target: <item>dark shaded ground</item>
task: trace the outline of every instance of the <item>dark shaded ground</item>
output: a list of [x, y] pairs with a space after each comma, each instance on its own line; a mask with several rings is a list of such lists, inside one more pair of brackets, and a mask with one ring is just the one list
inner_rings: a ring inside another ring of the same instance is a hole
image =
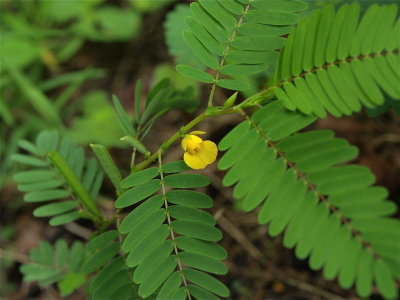
[[[223, 172], [216, 170], [216, 163], [203, 171], [213, 180], [207, 192], [215, 199], [215, 207], [211, 210], [215, 215], [224, 234], [222, 245], [229, 251], [229, 257], [226, 262], [229, 268], [229, 274], [221, 278], [231, 290], [231, 299], [354, 299], [358, 299], [353, 290], [345, 291], [341, 290], [336, 282], [324, 280], [320, 272], [310, 271], [307, 261], [300, 261], [294, 255], [293, 251], [283, 248], [280, 236], [272, 239], [267, 236], [267, 228], [257, 224], [256, 212], [244, 213], [235, 210], [230, 190], [222, 187]], [[65, 66], [65, 70], [74, 70], [92, 66], [107, 69], [110, 77], [88, 83], [82, 89], [106, 88], [110, 94], [115, 93], [124, 101], [127, 109], [132, 111], [133, 85], [136, 79], [141, 78], [148, 91], [153, 68], [159, 63], [170, 59], [167, 54], [162, 33], [163, 12], [158, 12], [145, 19], [144, 30], [137, 40], [127, 43], [104, 44], [87, 43], [77, 56]], [[60, 299], [54, 287], [42, 290], [34, 284], [20, 282], [22, 278], [18, 270], [20, 263], [27, 260], [27, 252], [41, 240], [55, 241], [59, 236], [71, 241], [86, 238], [90, 235], [90, 224], [83, 222], [55, 228], [48, 226], [46, 220], [38, 220], [31, 215], [35, 205], [22, 204], [21, 195], [12, 183], [1, 191], [1, 221], [3, 238], [7, 241], [8, 225], [15, 224], [15, 239], [2, 245], [0, 255], [5, 259], [6, 275], [2, 279], [1, 288], [11, 289], [6, 299]], [[400, 176], [400, 120], [391, 112], [376, 118], [369, 118], [363, 112], [353, 116], [340, 119], [330, 118], [317, 122], [315, 127], [333, 129], [339, 137], [345, 138], [360, 148], [360, 155], [356, 162], [370, 167], [377, 176], [377, 183], [389, 188], [391, 199], [400, 204], [400, 186], [398, 180]], [[155, 150], [163, 140], [170, 136], [181, 126], [191, 120], [193, 116], [186, 113], [170, 112], [157, 122], [150, 138], [145, 140], [150, 150]], [[236, 116], [224, 116], [203, 122], [196, 130], [208, 131], [208, 138], [217, 142], [241, 119]], [[130, 153], [115, 149], [111, 151], [117, 163], [128, 171]], [[165, 160], [170, 161], [181, 158], [182, 152], [177, 143], [167, 154]], [[113, 190], [110, 182], [103, 184], [102, 193], [106, 198], [113, 199]], [[85, 294], [83, 289], [67, 298], [76, 300], [85, 299]], [[112, 212], [111, 202], [105, 202], [103, 210]], [[203, 88], [203, 95], [202, 103], [206, 103], [207, 89]], [[226, 97], [219, 92], [216, 97]]]

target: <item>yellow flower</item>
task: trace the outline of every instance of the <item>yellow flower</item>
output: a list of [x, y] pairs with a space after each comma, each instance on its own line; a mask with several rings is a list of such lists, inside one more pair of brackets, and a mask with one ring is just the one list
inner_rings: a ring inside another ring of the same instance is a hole
[[182, 147], [185, 152], [183, 158], [186, 164], [190, 167], [194, 169], [202, 169], [215, 161], [217, 156], [218, 150], [216, 144], [213, 142], [208, 140], [204, 141], [199, 137], [194, 134], [205, 134], [205, 132], [199, 131], [194, 131], [185, 135], [181, 143]]

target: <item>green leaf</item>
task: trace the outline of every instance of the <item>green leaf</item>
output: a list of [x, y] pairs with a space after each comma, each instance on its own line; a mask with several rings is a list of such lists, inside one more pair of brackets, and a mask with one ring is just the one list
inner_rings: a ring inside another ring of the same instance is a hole
[[40, 152], [34, 144], [29, 141], [25, 140], [19, 140], [17, 143], [19, 147], [27, 151], [36, 156], [40, 156]]
[[136, 136], [136, 133], [132, 125], [129, 117], [125, 111], [116, 95], [112, 96], [117, 115], [116, 114], [119, 123], [125, 135]]
[[208, 31], [193, 18], [191, 17], [186, 17], [185, 19], [186, 23], [190, 30], [199, 40], [203, 45], [207, 45], [207, 49], [213, 54], [220, 56], [222, 56], [224, 52], [223, 48]]
[[141, 263], [149, 255], [152, 250], [162, 245], [165, 240], [170, 233], [170, 230], [167, 224], [164, 224], [149, 233], [146, 237], [136, 245], [131, 250], [127, 258], [127, 265], [130, 267], [134, 267]]
[[299, 20], [298, 14], [288, 12], [280, 11], [276, 11], [272, 8], [268, 8], [268, 10], [252, 10], [248, 12], [245, 16], [245, 20], [256, 23], [271, 25], [279, 25], [277, 26], [286, 25], [291, 25], [296, 24]]
[[241, 91], [245, 90], [250, 89], [250, 86], [248, 84], [241, 81], [228, 79], [219, 79], [216, 83], [216, 85], [227, 89]]
[[220, 299], [207, 291], [197, 286], [189, 284], [188, 287], [191, 294], [192, 295], [197, 299], [200, 300], [216, 300]]
[[374, 268], [375, 278], [378, 288], [380, 292], [385, 298], [390, 299], [394, 299], [398, 298], [398, 289], [390, 271], [389, 267], [381, 260], [377, 260], [374, 265], [373, 268]]
[[16, 181], [20, 183], [28, 183], [39, 182], [53, 179], [55, 177], [55, 173], [53, 171], [47, 170], [33, 170], [29, 171], [25, 171], [21, 172], [15, 174], [13, 178]]
[[306, 2], [298, 0], [288, 0], [284, 1], [278, 0], [265, 0], [261, 1], [254, 1], [253, 5], [257, 8], [259, 9], [263, 9], [275, 11], [295, 12], [299, 12], [305, 10], [308, 6]]
[[86, 170], [83, 176], [82, 180], [83, 186], [86, 188], [84, 189], [90, 190], [94, 183], [97, 175], [103, 172], [99, 172], [99, 170], [97, 162], [95, 158], [90, 158], [88, 162], [87, 163]]
[[150, 214], [159, 209], [164, 202], [162, 195], [156, 195], [145, 201], [140, 205], [136, 208], [128, 215], [123, 219], [120, 225], [119, 230], [122, 234], [126, 234], [133, 229], [135, 225], [139, 223]]
[[[254, 114], [249, 121], [245, 121], [236, 127], [220, 142], [220, 147], [230, 150], [220, 159], [219, 168], [230, 168], [223, 181], [224, 185], [236, 184], [233, 193], [234, 197], [240, 200], [239, 206], [247, 211], [257, 209], [259, 223], [268, 223], [268, 233], [274, 237], [285, 229], [284, 245], [289, 248], [295, 247], [295, 255], [302, 260], [308, 257], [310, 266], [314, 271], [323, 268], [323, 274], [326, 279], [337, 277], [342, 288], [350, 288], [355, 281], [357, 291], [362, 298], [370, 295], [374, 278], [382, 284], [381, 290], [387, 296], [395, 298], [397, 292], [393, 283], [399, 274], [396, 270], [398, 266], [396, 253], [400, 250], [398, 245], [389, 241], [397, 240], [399, 225], [388, 217], [395, 212], [395, 204], [384, 200], [388, 195], [386, 190], [379, 187], [370, 187], [376, 179], [366, 167], [342, 164], [354, 158], [357, 153], [357, 149], [344, 140], [335, 138], [332, 132], [327, 130], [296, 133], [309, 125], [314, 119], [303, 119], [305, 115], [286, 111], [279, 100], [265, 105]], [[185, 251], [196, 253], [194, 242], [188, 242], [181, 247], [177, 241], [178, 248], [189, 247]], [[381, 274], [377, 275], [373, 271], [379, 257], [384, 266]], [[349, 226], [359, 232], [356, 238], [349, 229]], [[321, 202], [318, 195], [324, 195], [324, 203]], [[203, 250], [199, 255], [205, 255], [208, 250]], [[337, 218], [338, 214], [345, 218]], [[368, 250], [364, 247], [368, 243]]]
[[182, 280], [181, 276], [178, 271], [171, 274], [171, 275], [165, 282], [159, 292], [158, 292], [156, 300], [170, 299], [171, 297], [175, 295], [181, 284]]
[[78, 241], [75, 241], [72, 245], [70, 252], [70, 256], [69, 259], [70, 267], [73, 272], [79, 272], [82, 266], [82, 263], [84, 259], [85, 255], [85, 251], [82, 243]]
[[186, 278], [191, 282], [210, 292], [222, 297], [228, 297], [229, 295], [229, 291], [227, 287], [218, 280], [211, 276], [203, 272], [187, 268], [182, 271], [183, 272]]
[[219, 142], [218, 147], [220, 150], [224, 151], [230, 148], [241, 138], [243, 134], [247, 132], [250, 126], [248, 122], [242, 122], [232, 129], [228, 134], [224, 136], [222, 140]]
[[177, 264], [177, 262], [174, 256], [168, 256], [164, 261], [159, 264], [159, 267], [152, 271], [144, 280], [139, 288], [139, 295], [145, 298], [149, 296], [156, 291], [159, 286], [164, 282], [173, 271]]
[[97, 236], [90, 240], [88, 244], [86, 246], [86, 250], [92, 252], [97, 251], [95, 250], [100, 250], [113, 241], [118, 237], [118, 231], [116, 230], [110, 230]]
[[197, 57], [193, 55], [189, 47], [185, 42], [183, 36], [183, 32], [186, 28], [185, 18], [191, 14], [189, 6], [185, 4], [177, 4], [172, 11], [167, 14], [165, 23], [164, 23], [166, 43], [168, 47], [168, 51], [170, 55], [174, 57], [177, 64], [187, 64], [195, 66], [204, 69], [204, 65], [201, 63]]
[[243, 6], [239, 3], [235, 1], [227, 0], [220, 0], [219, 3], [222, 7], [223, 7], [229, 12], [236, 15], [242, 15], [244, 11], [244, 10]]
[[211, 225], [211, 226], [216, 224], [216, 222], [213, 216], [203, 211], [196, 208], [182, 206], [180, 205], [174, 205], [168, 207], [168, 210], [170, 214], [174, 219], [181, 220], [185, 220], [202, 223], [204, 224]]
[[36, 145], [41, 154], [41, 155], [45, 155], [50, 150], [56, 150], [57, 148], [58, 142], [59, 140], [58, 131], [54, 130], [50, 131], [44, 130], [46, 131], [41, 131], [37, 136], [36, 141]]
[[73, 273], [71, 272], [66, 274], [64, 278], [60, 281], [57, 284], [60, 291], [61, 296], [64, 297], [69, 295], [75, 291], [77, 289], [86, 283], [86, 274], [84, 273]]
[[27, 202], [39, 202], [52, 200], [61, 199], [65, 198], [70, 197], [70, 192], [65, 190], [60, 190], [54, 189], [56, 190], [47, 190], [35, 191], [27, 193], [24, 196], [24, 201]]
[[238, 31], [241, 35], [248, 36], [263, 36], [261, 35], [273, 36], [277, 37], [278, 36], [282, 36], [288, 34], [291, 30], [292, 26], [275, 26], [255, 23], [251, 23], [251, 22], [248, 23], [244, 22], [246, 23], [242, 23], [240, 27], [239, 26]]
[[229, 38], [230, 37], [228, 32], [212, 17], [198, 4], [200, 3], [191, 3], [190, 7], [191, 9], [192, 14], [196, 20], [206, 28], [209, 33], [213, 35], [213, 37], [223, 45], [228, 42]]
[[[2, 54], [9, 64], [21, 70], [25, 68], [39, 59], [40, 59], [40, 46], [37, 42], [32, 39], [25, 38], [20, 35], [15, 35], [8, 31], [4, 31], [2, 35]], [[23, 23], [27, 25], [26, 21]], [[2, 65], [2, 69], [4, 68]]]
[[54, 255], [52, 247], [49, 242], [45, 241], [41, 241], [38, 247], [34, 248], [29, 251], [29, 255], [32, 260], [36, 263], [46, 266], [53, 266], [55, 262], [54, 257]]
[[156, 177], [159, 173], [158, 168], [147, 168], [149, 169], [142, 170], [134, 173], [123, 179], [120, 184], [122, 188], [128, 188], [141, 185], [147, 182]]
[[[170, 109], [172, 108], [168, 106], [168, 100], [171, 99], [174, 92], [173, 88], [170, 84], [169, 80], [167, 81], [162, 81], [155, 86], [150, 93], [147, 98], [147, 104], [141, 118], [141, 124], [145, 124], [147, 121], [151, 123], [151, 116], [155, 119]], [[164, 85], [168, 85], [165, 88]]]
[[90, 196], [80, 181], [76, 176], [73, 170], [69, 166], [62, 156], [58, 152], [54, 151], [49, 151], [49, 158], [52, 163], [58, 170], [68, 183], [79, 199], [86, 208], [94, 215], [101, 218], [101, 214]]
[[237, 22], [236, 18], [226, 11], [218, 4], [218, 2], [203, 0], [199, 0], [199, 2], [203, 9], [206, 11], [218, 21], [221, 25], [227, 29], [232, 29], [236, 26]]
[[264, 64], [262, 63], [269, 65], [269, 63], [276, 60], [277, 58], [278, 53], [273, 51], [263, 52], [256, 51], [236, 50], [231, 50], [227, 56], [226, 55], [227, 60], [233, 63], [252, 64]]
[[61, 274], [61, 270], [52, 270], [39, 265], [27, 264], [21, 266], [20, 270], [24, 275], [24, 281], [48, 281], [50, 284], [56, 282], [59, 278]]
[[[324, 118], [327, 112], [335, 116], [348, 115], [361, 109], [361, 104], [371, 109], [384, 103], [383, 91], [395, 99], [400, 99], [400, 91], [396, 90], [395, 75], [390, 72], [385, 72], [392, 56], [382, 40], [396, 40], [392, 38], [395, 16], [394, 7], [374, 5], [370, 7], [359, 22], [360, 6], [357, 2], [351, 5], [342, 5], [336, 13], [333, 5], [328, 5], [322, 10], [315, 10], [310, 16], [303, 18], [295, 30], [290, 33], [286, 46], [280, 53], [279, 63], [275, 76], [275, 85], [283, 85], [283, 89], [274, 88], [275, 95], [284, 102], [286, 107], [292, 110], [298, 109], [305, 114], [316, 114], [319, 118]], [[387, 51], [384, 55], [374, 55], [374, 44], [380, 52]]]
[[176, 65], [176, 70], [183, 75], [200, 82], [208, 83], [212, 83], [214, 80], [213, 76], [197, 68], [187, 65]]
[[150, 153], [146, 147], [137, 139], [131, 136], [125, 136], [121, 138], [121, 140], [127, 143], [140, 152], [146, 156], [150, 155]]
[[216, 228], [212, 226], [203, 224], [202, 223], [194, 222], [183, 220], [176, 220], [171, 223], [171, 225], [174, 231], [180, 234], [199, 239], [207, 241], [219, 241], [222, 237], [222, 233]]
[[164, 179], [165, 185], [172, 188], [191, 188], [202, 187], [207, 186], [210, 182], [209, 178], [203, 175], [196, 174], [192, 174], [188, 173], [189, 174], [175, 174], [167, 176]]
[[186, 43], [200, 60], [203, 63], [207, 66], [214, 70], [218, 69], [219, 64], [215, 56], [210, 53], [199, 41], [191, 32], [187, 31], [186, 30], [183, 34]]
[[182, 160], [178, 160], [180, 161], [174, 161], [163, 165], [162, 167], [163, 173], [177, 173], [189, 170], [191, 170], [191, 168], [187, 166], [185, 162]]
[[150, 181], [138, 186], [136, 186], [124, 193], [116, 200], [115, 207], [117, 208], [121, 208], [129, 206], [134, 204], [150, 196], [154, 193], [160, 189], [160, 180], [158, 179], [154, 179]]
[[33, 211], [33, 215], [36, 217], [46, 217], [61, 214], [69, 211], [77, 207], [78, 203], [75, 201], [61, 201], [63, 202], [59, 202], [41, 206], [41, 207], [37, 208]]
[[104, 5], [106, 6], [98, 6], [92, 17], [94, 19], [93, 22], [96, 26], [88, 32], [88, 37], [93, 40], [98, 41], [124, 41], [129, 39], [135, 37], [139, 30], [141, 17], [136, 10], [122, 10], [116, 7]]
[[265, 70], [268, 66], [269, 65], [263, 64], [228, 64], [223, 66], [220, 70], [221, 73], [226, 75], [235, 76], [249, 75], [259, 73]]
[[9, 158], [13, 161], [23, 164], [25, 164], [38, 167], [43, 167], [48, 165], [48, 162], [44, 160], [28, 155], [20, 154], [14, 154]]
[[190, 266], [197, 269], [215, 274], [222, 275], [227, 274], [228, 270], [224, 263], [206, 256], [200, 254], [183, 251], [179, 255], [180, 258], [183, 264]]
[[148, 215], [135, 224], [131, 229], [129, 233], [123, 242], [122, 249], [127, 252], [131, 251], [141, 241], [153, 230], [161, 226], [161, 224], [166, 220], [166, 214], [165, 209], [158, 209], [158, 210]]
[[236, 92], [233, 94], [225, 101], [223, 106], [226, 108], [232, 107], [234, 104], [236, 100], [238, 92]]
[[98, 290], [101, 290], [105, 282], [107, 285], [111, 279], [119, 272], [124, 269], [126, 269], [124, 257], [119, 257], [110, 262], [110, 263], [97, 273], [97, 274], [90, 282], [88, 286], [88, 291], [91, 296], [96, 296]]
[[103, 168], [103, 169], [113, 184], [116, 190], [120, 193], [122, 192], [120, 185], [122, 178], [118, 168], [115, 164], [110, 154], [107, 149], [103, 146], [98, 144], [90, 144], [90, 146], [98, 159]]
[[217, 260], [223, 260], [227, 258], [227, 253], [225, 249], [219, 245], [211, 242], [199, 240], [186, 236], [180, 236], [175, 238], [178, 248], [184, 250], [188, 252], [196, 253], [208, 256]]
[[107, 246], [101, 249], [94, 254], [85, 261], [82, 267], [82, 271], [90, 273], [95, 271], [102, 267], [102, 266], [108, 262], [117, 254], [120, 249], [120, 247], [119, 243], [112, 243]]
[[50, 219], [49, 224], [52, 226], [58, 226], [75, 221], [81, 217], [79, 213], [74, 211], [69, 213], [59, 215], [54, 217]]
[[171, 85], [171, 82], [169, 78], [165, 78], [157, 82], [157, 83], [150, 91], [147, 96], [146, 103], [146, 107], [155, 99], [156, 95], [160, 93], [163, 90], [167, 88]]
[[135, 283], [142, 283], [145, 278], [147, 278], [150, 273], [158, 268], [160, 263], [170, 255], [173, 250], [173, 245], [171, 240], [166, 240], [158, 247], [153, 249], [140, 265], [136, 268], [134, 272], [133, 279]]
[[242, 50], [265, 51], [276, 50], [282, 48], [285, 43], [285, 39], [280, 37], [260, 36], [253, 37], [238, 37], [231, 43], [233, 47]]
[[55, 244], [55, 255], [56, 253], [57, 266], [61, 269], [65, 269], [66, 267], [70, 267], [68, 266], [69, 262], [69, 254], [67, 242], [63, 239], [58, 239]]
[[1, 59], [1, 63], [5, 65], [5, 67], [10, 75], [21, 90], [25, 97], [31, 104], [38, 113], [46, 120], [52, 124], [58, 125], [62, 124], [57, 112], [51, 102], [29, 79], [26, 75], [17, 68], [11, 64], [7, 62], [6, 58], [2, 56]]

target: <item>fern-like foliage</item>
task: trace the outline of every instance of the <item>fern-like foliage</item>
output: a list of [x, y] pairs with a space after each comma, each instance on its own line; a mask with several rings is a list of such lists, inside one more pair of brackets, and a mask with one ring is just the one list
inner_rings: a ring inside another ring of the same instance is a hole
[[91, 281], [88, 286], [89, 300], [103, 299], [105, 300], [122, 299], [126, 300], [143, 299], [137, 295], [137, 286], [133, 283], [131, 273], [129, 270], [123, 257], [117, 257], [97, 273], [95, 277]]
[[118, 236], [118, 231], [114, 230], [110, 230], [91, 239], [85, 246], [80, 241], [75, 241], [69, 249], [67, 243], [64, 239], [57, 240], [54, 246], [47, 242], [41, 242], [39, 246], [30, 251], [29, 256], [32, 262], [21, 265], [21, 272], [23, 273], [25, 281], [37, 281], [40, 285], [45, 286], [56, 283], [62, 297], [70, 294], [80, 287], [86, 284], [91, 273], [97, 272], [87, 286], [87, 291], [89, 295], [89, 299], [100, 299], [104, 300], [111, 299], [140, 299], [137, 293], [137, 287], [133, 282], [124, 258], [117, 256], [121, 248], [120, 242], [117, 240]]
[[86, 273], [97, 272], [90, 282], [87, 287], [87, 291], [89, 295], [89, 299], [100, 299], [104, 300], [121, 299], [140, 299], [137, 293], [137, 286], [132, 282], [132, 277], [126, 264], [125, 258], [120, 256], [115, 257], [121, 249], [121, 243], [117, 240], [118, 236], [118, 231], [114, 230], [110, 230], [92, 239], [86, 246], [86, 258], [82, 268]]
[[32, 262], [23, 264], [20, 269], [23, 275], [23, 281], [38, 281], [39, 285], [46, 286], [55, 283], [57, 283], [61, 296], [66, 296], [70, 294], [79, 287], [85, 284], [87, 276], [87, 273], [82, 270], [82, 264], [85, 258], [85, 249], [82, 243], [76, 240], [69, 249], [65, 239], [58, 239], [53, 248], [49, 242], [41, 242], [38, 247], [34, 248], [30, 251], [29, 256]]
[[219, 162], [219, 169], [229, 169], [223, 180], [224, 185], [229, 186], [235, 184], [233, 194], [246, 212], [260, 206], [258, 219], [261, 224], [269, 224], [268, 229], [270, 235], [274, 236], [284, 231], [284, 245], [289, 248], [295, 247], [295, 253], [299, 259], [309, 258], [310, 267], [315, 270], [323, 269], [324, 278], [331, 279], [338, 277], [339, 283], [343, 288], [350, 288], [354, 283], [360, 296], [367, 297], [370, 293], [374, 282], [384, 297], [394, 299], [398, 295], [395, 280], [400, 279], [399, 241], [400, 224], [398, 220], [388, 217], [396, 211], [395, 204], [385, 199], [389, 193], [382, 187], [371, 186], [376, 179], [367, 167], [353, 165], [342, 165], [357, 156], [358, 150], [345, 140], [334, 137], [332, 131], [320, 130], [303, 133], [296, 132], [315, 121], [315, 117], [291, 112], [285, 109], [281, 100], [268, 104], [231, 131], [219, 144], [220, 150], [228, 150]]
[[[213, 216], [199, 209], [212, 207], [213, 203], [212, 199], [205, 194], [187, 189], [205, 186], [209, 184], [209, 179], [201, 175], [181, 172], [189, 169], [182, 161], [178, 161], [156, 167], [149, 168], [130, 175], [121, 182], [121, 188], [130, 188], [118, 198], [115, 204], [116, 208], [123, 208], [144, 201], [121, 221], [119, 229], [120, 233], [126, 236], [122, 244], [122, 249], [127, 255], [126, 262], [129, 268], [135, 268], [133, 272], [133, 281], [139, 285], [138, 293], [141, 297], [145, 298], [153, 295], [157, 299], [185, 299], [189, 295], [197, 299], [218, 299], [216, 295], [226, 298], [229, 294], [228, 289], [219, 281], [207, 273], [222, 275], [227, 273], [226, 265], [220, 261], [227, 257], [226, 251], [220, 246], [213, 242], [222, 239], [222, 234], [215, 226], [216, 222]], [[162, 193], [152, 196], [157, 191]]]
[[326, 6], [322, 11], [318, 10], [308, 17], [303, 19], [289, 35], [286, 45], [280, 55], [275, 80], [277, 86], [273, 88], [276, 96], [284, 102], [285, 106], [291, 110], [298, 109], [302, 112], [308, 114], [313, 113], [320, 117], [325, 117], [327, 112], [335, 116], [347, 115], [360, 110], [363, 105], [370, 108], [384, 104], [384, 93], [394, 99], [400, 99], [400, 38], [400, 21], [397, 17], [398, 5], [372, 5], [359, 21], [360, 6], [357, 2], [350, 5], [342, 5], [336, 14], [333, 6]]
[[174, 7], [174, 9], [167, 14], [165, 24], [164, 22], [165, 36], [165, 40], [168, 47], [168, 51], [171, 56], [175, 58], [175, 62], [179, 64], [187, 64], [198, 67], [203, 70], [205, 67], [199, 60], [196, 56], [193, 55], [189, 47], [185, 42], [183, 38], [182, 33], [186, 28], [185, 18], [191, 15], [191, 11], [189, 5], [183, 4], [179, 4]]
[[278, 0], [222, 0], [216, 1], [200, 0], [191, 4], [192, 17], [187, 17], [186, 21], [188, 28], [183, 34], [187, 44], [202, 63], [216, 72], [212, 75], [192, 66], [182, 65], [177, 65], [177, 71], [189, 77], [202, 82], [213, 83], [221, 87], [234, 90], [243, 90], [249, 88], [244, 82], [225, 78], [220, 79], [221, 74], [226, 76], [249, 75], [264, 71], [271, 63], [275, 61], [278, 53], [276, 51], [283, 47], [285, 39], [281, 37], [289, 32], [292, 25], [299, 21], [299, 16], [295, 13], [306, 8], [305, 2], [297, 0], [282, 1]]
[[15, 174], [14, 178], [18, 185], [18, 189], [25, 193], [24, 198], [24, 202], [43, 202], [43, 205], [37, 208], [33, 212], [34, 216], [39, 217], [51, 217], [49, 222], [51, 226], [56, 226], [71, 222], [81, 217], [91, 218], [93, 217], [97, 218], [101, 216], [92, 201], [84, 201], [90, 198], [95, 199], [97, 195], [103, 180], [103, 173], [94, 158], [90, 159], [86, 165], [84, 161], [84, 150], [65, 137], [61, 139], [57, 131], [43, 131], [38, 134], [35, 144], [25, 140], [19, 141], [19, 146], [30, 154], [13, 154], [12, 159], [16, 162], [29, 166], [30, 170], [23, 171]]

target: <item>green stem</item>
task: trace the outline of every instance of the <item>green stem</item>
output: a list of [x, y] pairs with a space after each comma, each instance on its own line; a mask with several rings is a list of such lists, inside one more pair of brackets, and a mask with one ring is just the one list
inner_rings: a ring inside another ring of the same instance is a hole
[[236, 27], [233, 31], [231, 37], [230, 35], [229, 41], [226, 47], [222, 56], [216, 73], [214, 82], [211, 89], [210, 95], [208, 101], [208, 107], [212, 107], [213, 105], [213, 99], [216, 87], [216, 83], [218, 80], [220, 76], [220, 71], [223, 66], [225, 62], [225, 59], [229, 52], [232, 46], [231, 44], [234, 40], [238, 32], [238, 29], [241, 25], [244, 19], [244, 15], [247, 14], [247, 13], [250, 8], [250, 4], [248, 4], [239, 19], [236, 25]]
[[[213, 105], [213, 99], [216, 87], [216, 83], [214, 82], [212, 86], [208, 101], [208, 107], [212, 107]], [[220, 73], [217, 73], [216, 78], [215, 82], [217, 79], [218, 81], [219, 74]]]
[[164, 175], [162, 171], [162, 153], [160, 149], [157, 153], [159, 166], [159, 171], [161, 182], [161, 187], [164, 204], [165, 209], [167, 218], [168, 226], [170, 230], [170, 235], [172, 242], [178, 266], [179, 272], [182, 278], [183, 283], [189, 300], [192, 300], [191, 295], [188, 288], [188, 284], [185, 276], [183, 272], [184, 268], [183, 269], [182, 263], [179, 257], [179, 253], [178, 249], [176, 245], [175, 234], [172, 228], [172, 222], [170, 214], [168, 208], [168, 202], [166, 194], [166, 190], [164, 182]]
[[82, 204], [91, 214], [95, 216], [98, 221], [103, 222], [104, 218], [98, 209], [91, 197], [75, 174], [73, 170], [69, 166], [62, 156], [56, 151], [49, 151], [48, 156], [49, 159], [68, 183], [69, 185], [77, 196], [77, 197]]
[[[208, 109], [198, 116], [177, 132], [161, 145], [159, 149], [149, 156], [142, 162], [136, 165], [130, 172], [133, 173], [144, 169], [151, 163], [158, 158], [158, 153], [160, 150], [162, 155], [171, 145], [173, 143], [185, 133], [193, 127], [205, 119], [209, 117], [223, 115], [233, 113], [239, 113], [243, 108], [257, 106], [261, 102], [268, 99], [272, 99], [274, 95], [273, 96], [272, 89], [268, 88], [248, 98], [238, 105], [230, 108], [225, 108], [217, 109], [220, 107], [208, 107]], [[209, 101], [212, 101], [212, 97], [210, 97]], [[213, 89], [210, 93], [213, 94]]]
[[207, 111], [207, 110], [198, 116], [178, 131], [166, 141], [162, 144], [160, 148], [152, 154], [145, 160], [135, 166], [131, 173], [139, 171], [147, 167], [151, 163], [158, 158], [159, 151], [161, 154], [165, 152], [178, 138], [182, 137], [184, 133], [185, 133], [202, 121], [207, 118], [213, 116], [223, 115], [226, 114], [235, 113], [238, 111], [234, 108], [221, 108], [223, 109], [216, 110], [212, 112]]

